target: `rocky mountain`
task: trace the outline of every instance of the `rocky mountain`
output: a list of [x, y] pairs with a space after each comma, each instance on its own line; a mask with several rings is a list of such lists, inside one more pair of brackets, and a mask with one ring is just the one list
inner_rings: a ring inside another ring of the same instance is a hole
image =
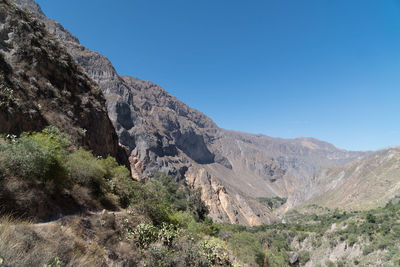
[[304, 205], [313, 204], [332, 209], [338, 208], [352, 210], [365, 210], [384, 206], [391, 199], [400, 194], [400, 147], [393, 147], [375, 152], [363, 159], [349, 163], [345, 166], [337, 167], [324, 168], [317, 172], [310, 181], [308, 193], [310, 198]]
[[210, 214], [214, 220], [251, 225], [267, 223], [277, 220], [270, 207], [259, 202], [257, 198], [268, 198], [277, 196], [289, 199], [286, 208], [301, 202], [304, 198], [308, 178], [317, 170], [324, 166], [340, 166], [364, 156], [363, 152], [348, 152], [321, 141], [309, 138], [285, 139], [228, 131], [220, 128], [209, 118], [200, 112], [189, 107], [152, 82], [140, 80], [136, 78], [119, 76], [107, 58], [82, 46], [77, 38], [73, 36], [58, 23], [46, 17], [36, 3], [31, 0], [15, 0], [18, 5], [29, 10], [45, 24], [48, 31], [56, 36], [89, 77], [98, 83], [107, 101], [108, 114], [117, 132], [120, 142], [128, 152], [133, 177], [137, 179], [147, 179], [158, 171], [166, 172], [186, 181], [187, 185], [194, 188], [201, 188], [203, 199], [210, 209]]
[[77, 145], [84, 145], [98, 155], [104, 156], [111, 155], [118, 158], [123, 162], [126, 158], [118, 143], [118, 139], [113, 126], [108, 117], [103, 94], [97, 84], [90, 79], [55, 37], [47, 32], [43, 23], [28, 15], [8, 1], [1, 1], [0, 20], [0, 132], [18, 134], [24, 131], [38, 131], [49, 125], [54, 125], [71, 135], [73, 143]]

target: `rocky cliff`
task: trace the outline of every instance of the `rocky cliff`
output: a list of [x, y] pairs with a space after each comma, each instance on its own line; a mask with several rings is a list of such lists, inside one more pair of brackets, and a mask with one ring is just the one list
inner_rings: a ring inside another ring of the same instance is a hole
[[277, 219], [269, 207], [256, 200], [262, 197], [290, 197], [288, 207], [302, 201], [307, 178], [316, 170], [326, 165], [331, 166], [342, 165], [363, 155], [363, 153], [343, 151], [319, 140], [303, 138], [291, 140], [228, 131], [221, 129], [209, 118], [200, 112], [189, 107], [152, 82], [143, 81], [136, 78], [119, 76], [107, 58], [82, 46], [79, 41], [55, 21], [47, 18], [41, 11], [39, 6], [31, 0], [15, 0], [19, 5], [30, 10], [46, 25], [47, 30], [57, 36], [75, 60], [93, 80], [97, 82], [107, 101], [108, 114], [117, 132], [120, 142], [128, 151], [133, 176], [137, 179], [147, 179], [159, 170], [173, 175], [178, 179], [184, 179], [188, 186], [202, 189], [202, 197], [208, 206], [214, 220], [253, 225], [272, 222]]
[[57, 38], [47, 32], [44, 24], [40, 21], [21, 10], [11, 2], [2, 0], [0, 4], [0, 119], [0, 132], [18, 134], [24, 131], [39, 131], [47, 125], [55, 125], [72, 136], [73, 142], [77, 145], [84, 145], [98, 155], [104, 156], [111, 155], [123, 161], [124, 157], [118, 145], [118, 139], [113, 126], [108, 117], [104, 97], [98, 85], [89, 78], [61, 44]]

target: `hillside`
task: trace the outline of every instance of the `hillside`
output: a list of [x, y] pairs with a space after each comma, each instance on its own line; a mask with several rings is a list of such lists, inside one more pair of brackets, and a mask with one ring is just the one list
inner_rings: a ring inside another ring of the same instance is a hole
[[38, 131], [49, 125], [54, 125], [71, 135], [74, 145], [82, 145], [92, 150], [98, 155], [104, 156], [111, 155], [123, 162], [127, 160], [123, 150], [118, 146], [118, 138], [106, 110], [104, 97], [97, 84], [86, 75], [55, 37], [46, 31], [44, 25], [27, 14], [17, 9], [4, 8], [7, 2], [1, 1], [2, 7], [0, 11], [1, 30], [0, 49], [0, 133], [19, 134], [24, 131]]
[[353, 162], [343, 167], [329, 168], [324, 168], [317, 172], [311, 180], [308, 191], [311, 198], [301, 206], [306, 206], [310, 204], [315, 204], [332, 209], [338, 208], [350, 210], [366, 210], [383, 206], [391, 199], [400, 193], [400, 148], [396, 147], [381, 150], [373, 153], [364, 159]]
[[271, 209], [255, 199], [259, 198], [283, 197], [289, 199], [287, 208], [303, 201], [305, 182], [308, 176], [323, 166], [339, 166], [361, 157], [364, 153], [343, 151], [321, 141], [303, 138], [294, 140], [274, 138], [258, 135], [235, 133], [221, 129], [209, 118], [200, 112], [189, 107], [152, 82], [143, 81], [136, 78], [119, 76], [107, 58], [82, 46], [77, 39], [55, 21], [47, 18], [36, 3], [30, 0], [17, 0], [16, 2], [36, 15], [45, 24], [48, 31], [56, 36], [86, 73], [90, 77], [98, 83], [107, 101], [108, 114], [117, 132], [121, 144], [128, 150], [133, 176], [139, 180], [148, 178], [158, 171], [166, 172], [181, 180], [185, 180], [187, 185], [194, 188], [201, 188], [203, 201], [209, 206], [211, 217], [217, 221], [254, 225], [271, 222], [277, 220]]

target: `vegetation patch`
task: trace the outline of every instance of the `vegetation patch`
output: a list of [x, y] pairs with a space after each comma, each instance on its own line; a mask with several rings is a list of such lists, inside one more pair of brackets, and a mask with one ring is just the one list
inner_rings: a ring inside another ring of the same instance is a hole
[[[4, 263], [18, 266], [31, 263], [41, 266], [56, 266], [71, 265], [100, 266], [111, 259], [122, 264], [119, 259], [129, 259], [130, 265], [165, 266], [231, 266], [235, 264], [253, 266], [303, 266], [311, 262], [315, 266], [346, 266], [352, 264], [362, 266], [374, 265], [379, 261], [389, 266], [398, 264], [400, 257], [400, 197], [396, 197], [384, 207], [368, 211], [354, 211], [350, 212], [313, 207], [307, 214], [293, 211], [286, 214], [284, 223], [250, 227], [214, 222], [207, 216], [208, 212], [199, 191], [188, 188], [185, 184], [164, 173], [158, 173], [145, 183], [134, 181], [125, 167], [119, 166], [113, 157], [104, 158], [95, 156], [89, 151], [72, 147], [68, 136], [62, 133], [56, 127], [49, 127], [38, 133], [25, 133], [20, 136], [7, 135], [0, 137], [0, 197], [3, 204], [15, 209], [19, 203], [29, 203], [28, 208], [35, 207], [35, 201], [49, 209], [57, 196], [65, 194], [77, 202], [88, 203], [93, 202], [98, 203], [97, 209], [87, 210], [94, 214], [88, 217], [75, 215], [74, 219], [62, 223], [68, 227], [60, 228], [61, 222], [53, 221], [39, 229], [35, 224], [15, 222], [11, 217], [2, 217], [0, 224], [0, 256]], [[352, 256], [348, 253], [334, 261], [325, 256], [342, 246], [344, 251], [360, 251]], [[285, 199], [274, 198], [261, 200], [273, 209], [285, 203]], [[51, 231], [40, 230], [53, 227], [55, 235], [49, 236]], [[61, 238], [66, 245], [60, 246], [53, 244], [61, 244]], [[104, 208], [109, 211], [98, 213]]]
[[16, 102], [16, 98], [14, 92], [14, 90], [7, 85], [5, 81], [4, 77], [1, 73], [0, 75], [0, 108], [4, 108], [10, 107]]
[[272, 209], [276, 209], [280, 207], [286, 203], [287, 202], [287, 198], [274, 197], [272, 198], [257, 198], [257, 199], [259, 202], [268, 206]]

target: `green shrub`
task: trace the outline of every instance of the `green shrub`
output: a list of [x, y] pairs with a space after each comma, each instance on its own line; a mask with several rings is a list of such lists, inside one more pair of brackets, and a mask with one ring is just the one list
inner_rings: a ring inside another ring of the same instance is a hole
[[187, 192], [187, 209], [192, 215], [195, 219], [197, 221], [203, 221], [206, 219], [207, 215], [209, 212], [208, 208], [202, 200], [201, 197], [201, 190], [197, 189]]
[[365, 246], [363, 249], [363, 255], [365, 256], [375, 251], [376, 249], [374, 245], [372, 243], [371, 245]]
[[228, 256], [225, 251], [223, 243], [219, 240], [215, 238], [211, 238], [209, 239], [203, 240], [200, 245], [200, 246], [202, 253], [209, 263], [213, 266], [219, 265], [223, 265], [224, 266], [228, 261]]
[[299, 242], [303, 242], [309, 235], [308, 233], [301, 232], [298, 234], [298, 238]]
[[[265, 257], [264, 261], [266, 262], [268, 267], [273, 267], [277, 266], [282, 267], [289, 266], [288, 261], [288, 255], [285, 253], [281, 251], [268, 251], [265, 256]], [[264, 264], [259, 261], [257, 262], [259, 266], [264, 266]]]
[[138, 225], [137, 226], [133, 232], [134, 241], [137, 247], [141, 248], [145, 248], [147, 247], [158, 239], [158, 229], [154, 226], [151, 224], [142, 223]]
[[[209, 261], [218, 261], [218, 253], [217, 255], [217, 259], [213, 259], [212, 255], [216, 255], [214, 253], [207, 253], [202, 246], [202, 242], [196, 242], [192, 240], [193, 239], [186, 235], [180, 235], [177, 239], [173, 241], [171, 247], [167, 247], [156, 243], [150, 246], [150, 255], [146, 255], [146, 266], [172, 267], [175, 266], [216, 266], [213, 264]], [[223, 266], [231, 266], [227, 260]], [[220, 254], [224, 253], [224, 250], [219, 251]], [[210, 254], [210, 256], [207, 260], [206, 256]]]
[[239, 232], [233, 234], [229, 240], [228, 245], [230, 249], [239, 259], [245, 263], [252, 264], [250, 263], [256, 262], [258, 258], [261, 258], [264, 253], [262, 246], [256, 236], [257, 235], [247, 232]]
[[175, 181], [174, 178], [163, 173], [157, 173], [154, 178], [144, 184], [136, 182], [129, 182], [130, 186], [129, 194], [130, 201], [138, 211], [149, 216], [155, 225], [160, 225], [164, 222], [178, 224], [181, 215], [177, 214], [177, 211], [187, 212], [196, 220], [204, 219], [206, 214], [208, 211], [201, 199], [198, 191], [191, 191], [186, 188]]
[[158, 233], [158, 239], [163, 242], [164, 245], [167, 246], [171, 246], [173, 241], [178, 237], [179, 233], [180, 232], [175, 229], [174, 225], [165, 223], [163, 223]]
[[5, 108], [9, 107], [16, 102], [16, 99], [15, 94], [13, 89], [9, 87], [5, 81], [4, 76], [3, 74], [0, 74], [0, 108], [7, 107]]
[[355, 234], [350, 234], [347, 241], [348, 241], [348, 245], [351, 246], [353, 246], [356, 242], [357, 244], [358, 239], [357, 236], [353, 235]]
[[0, 138], [0, 178], [3, 177], [26, 179], [42, 182], [46, 184], [50, 182], [57, 187], [64, 187], [74, 183], [90, 188], [99, 200], [107, 200], [117, 199], [122, 207], [127, 207], [130, 203], [133, 193], [137, 186], [130, 176], [130, 171], [123, 166], [119, 166], [115, 159], [111, 157], [104, 159], [95, 156], [90, 152], [81, 148], [71, 153], [71, 144], [69, 136], [61, 132], [55, 126], [49, 126], [40, 132], [28, 133], [24, 133], [19, 137], [12, 135], [8, 135], [4, 138]]
[[172, 218], [173, 210], [169, 202], [165, 200], [164, 191], [160, 189], [160, 184], [155, 184], [151, 181], [144, 184], [137, 182], [133, 183], [132, 194], [130, 200], [136, 211], [149, 217], [155, 225], [160, 225], [164, 222], [172, 223]]
[[174, 213], [170, 216], [171, 222], [178, 227], [185, 229], [189, 235], [196, 239], [205, 234], [208, 229], [207, 230], [207, 225], [204, 225], [196, 221], [193, 216], [189, 213], [187, 212], [179, 211]]
[[72, 181], [76, 183], [92, 189], [93, 193], [97, 195], [102, 195], [109, 191], [110, 191], [110, 187], [105, 179], [106, 171], [102, 165], [99, 159], [95, 158], [92, 153], [81, 148], [69, 155], [66, 164], [70, 174]]
[[307, 263], [310, 259], [310, 253], [307, 251], [300, 251], [299, 254], [299, 261], [301, 265], [303, 265]]
[[335, 267], [335, 263], [329, 260], [328, 259], [325, 263], [326, 267]]
[[370, 213], [368, 213], [366, 217], [367, 222], [368, 222], [372, 224], [374, 224], [376, 221], [376, 219], [374, 215]]
[[129, 170], [124, 166], [120, 166], [113, 157], [108, 157], [105, 159], [98, 159], [99, 164], [105, 172], [104, 179], [108, 182], [110, 189], [114, 194], [118, 196], [118, 200], [121, 207], [126, 208], [131, 204], [131, 201], [134, 196], [134, 191], [136, 188], [135, 183], [139, 182], [134, 181], [131, 176]]
[[272, 209], [276, 209], [280, 207], [287, 202], [287, 198], [274, 197], [270, 198], [260, 197], [262, 198], [257, 198], [257, 199], [260, 203], [265, 204], [271, 208]]
[[24, 134], [19, 138], [9, 135], [7, 139], [0, 142], [0, 169], [4, 176], [26, 179], [33, 179], [45, 182], [53, 181], [58, 185], [63, 185], [67, 177], [67, 170], [64, 164], [64, 161], [67, 153], [66, 150], [70, 143], [55, 127], [48, 127], [40, 133]]
[[204, 220], [204, 223], [207, 228], [206, 227], [205, 233], [211, 236], [217, 237], [221, 230], [221, 225], [217, 223], [214, 223], [210, 217], [206, 217]]

